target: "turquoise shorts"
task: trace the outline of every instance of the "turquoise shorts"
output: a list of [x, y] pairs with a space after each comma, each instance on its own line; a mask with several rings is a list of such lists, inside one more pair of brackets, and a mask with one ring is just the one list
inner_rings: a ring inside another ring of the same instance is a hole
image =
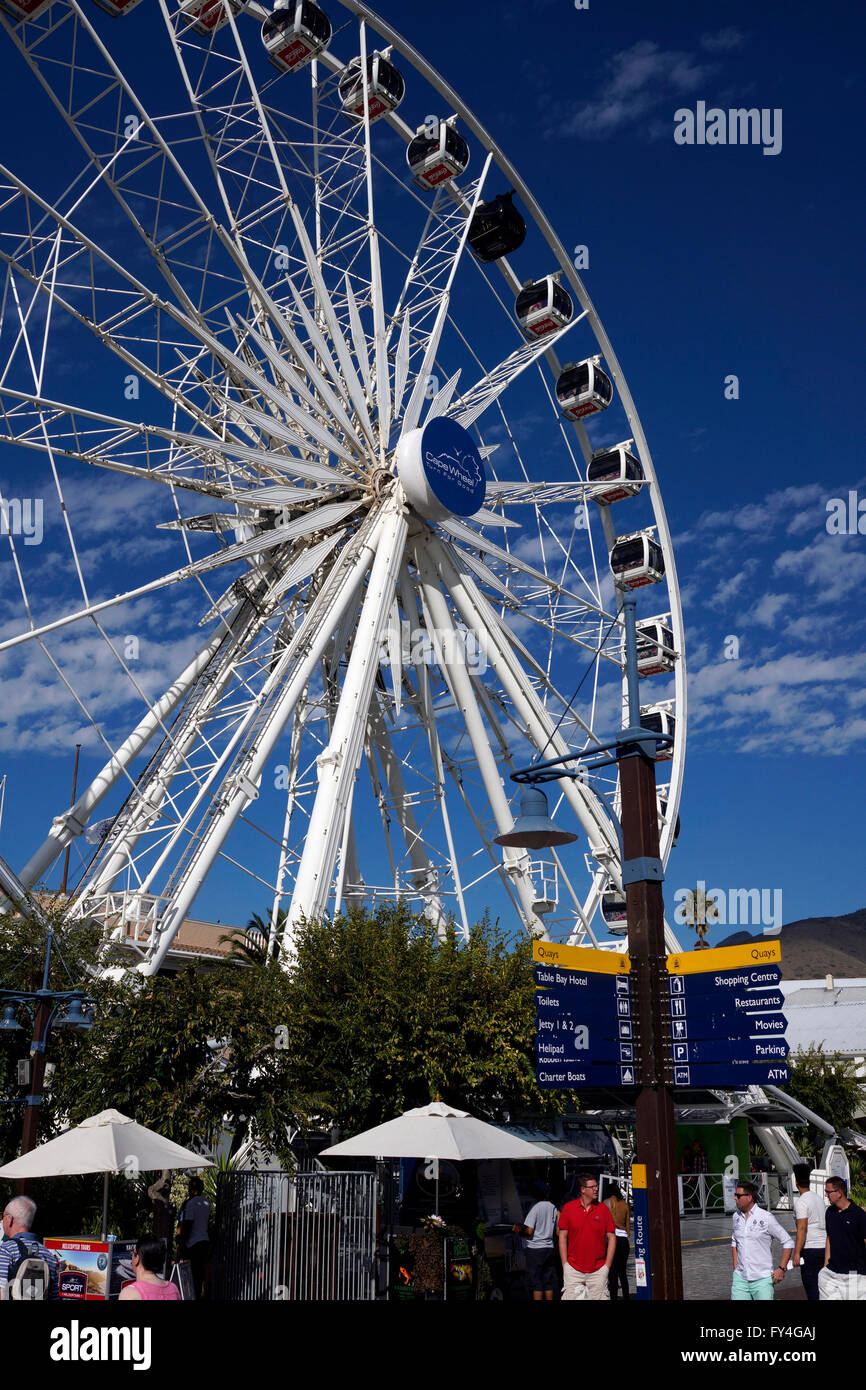
[[755, 1280], [746, 1280], [738, 1271], [734, 1271], [732, 1280], [731, 1301], [773, 1301], [774, 1295], [774, 1287], [771, 1275]]

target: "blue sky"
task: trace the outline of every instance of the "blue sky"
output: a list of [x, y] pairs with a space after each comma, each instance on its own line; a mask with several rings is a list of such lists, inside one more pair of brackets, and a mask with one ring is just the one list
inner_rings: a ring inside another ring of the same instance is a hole
[[[866, 536], [827, 534], [827, 502], [866, 488], [861, 438], [863, 198], [859, 167], [861, 17], [846, 5], [800, 6], [592, 3], [579, 12], [565, 0], [502, 7], [486, 0], [461, 8], [457, 29], [443, 28], [443, 7], [381, 0], [380, 10], [452, 84], [520, 170], [567, 247], [588, 245], [590, 266], [581, 273], [620, 358], [651, 447], [673, 533], [683, 599], [690, 680], [690, 724], [681, 837], [668, 868], [668, 894], [701, 878], [711, 887], [782, 889], [784, 920], [848, 912], [862, 906], [863, 753], [866, 746]], [[9, 774], [1, 851], [14, 866], [26, 859], [68, 797], [76, 712], [60, 706], [30, 654], [0, 667], [4, 692], [0, 771]], [[180, 562], [167, 533], [152, 531], [157, 510], [130, 515], [125, 487], [110, 476], [99, 478], [98, 511], [86, 502], [92, 483], [81, 469], [68, 484], [78, 503], [76, 533], [119, 577], [139, 563], [166, 568]], [[674, 112], [701, 102], [710, 107], [782, 110], [782, 150], [768, 157], [759, 146], [680, 146], [674, 142]], [[184, 662], [196, 624], [182, 607], [141, 604], [106, 629], [154, 639], [139, 675], [152, 688]], [[111, 688], [103, 645], [95, 637], [67, 649], [72, 680], [111, 727]], [[27, 126], [29, 177], [37, 188], [58, 178], [65, 146], [40, 99]], [[118, 381], [77, 373], [74, 359], [55, 366], [67, 396], [125, 415]], [[22, 168], [20, 139], [10, 143], [11, 113], [32, 110], [34, 88], [17, 61], [0, 96], [5, 163]], [[237, 920], [263, 906], [227, 882], [203, 892], [195, 913]], [[144, 7], [116, 27], [118, 50], [136, 48]], [[17, 458], [2, 477], [7, 495], [24, 495]], [[83, 778], [101, 763], [95, 748], [83, 753]], [[738, 377], [739, 399], [725, 399], [725, 378]], [[105, 244], [119, 245], [121, 230], [106, 223]]]

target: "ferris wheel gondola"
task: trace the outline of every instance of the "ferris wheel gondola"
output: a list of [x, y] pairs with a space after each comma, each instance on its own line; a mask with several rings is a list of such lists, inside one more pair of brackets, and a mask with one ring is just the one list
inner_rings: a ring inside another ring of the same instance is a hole
[[549, 336], [564, 326], [571, 320], [574, 308], [572, 299], [553, 274], [536, 281], [527, 281], [515, 300], [515, 312], [522, 329], [527, 337], [541, 339]]
[[[397, 108], [405, 96], [405, 81], [396, 66], [390, 62], [385, 53], [375, 52], [367, 56], [366, 70], [367, 78], [366, 89], [369, 101], [369, 118], [372, 123]], [[339, 92], [345, 114], [354, 121], [363, 121], [365, 111], [365, 86], [361, 57], [352, 60], [343, 71], [339, 81]]]
[[563, 412], [570, 420], [578, 421], [607, 409], [613, 400], [613, 386], [609, 377], [599, 365], [600, 357], [593, 357], [576, 364], [571, 362], [565, 366], [559, 376], [556, 385], [556, 397]]
[[407, 161], [415, 182], [431, 192], [442, 184], [451, 181], [465, 171], [469, 163], [470, 153], [468, 144], [454, 128], [452, 123], [439, 120], [432, 129], [427, 125], [420, 127], [407, 149]]
[[0, 0], [0, 7], [17, 20], [36, 20], [46, 11], [53, 0]]
[[610, 568], [621, 586], [630, 590], [661, 582], [665, 572], [665, 561], [661, 547], [647, 529], [617, 539], [610, 553]]
[[262, 26], [262, 42], [272, 62], [283, 71], [294, 72], [304, 67], [327, 48], [332, 38], [332, 26], [327, 14], [312, 0], [277, 0], [273, 13], [264, 20]]
[[676, 667], [676, 656], [672, 628], [660, 619], [643, 619], [636, 622], [636, 639], [638, 675], [642, 678], [670, 672]]
[[472, 216], [468, 233], [468, 242], [476, 257], [484, 263], [491, 263], [510, 255], [521, 247], [527, 235], [527, 224], [513, 202], [514, 190], [479, 205]]
[[622, 937], [627, 934], [627, 908], [625, 892], [609, 883], [602, 895], [601, 906], [601, 914], [611, 936]]
[[238, 13], [241, 7], [242, 0], [204, 0], [180, 0], [179, 12], [191, 25], [196, 32], [207, 37], [228, 22], [229, 12]]
[[635, 496], [640, 492], [645, 477], [639, 459], [630, 451], [629, 443], [599, 450], [593, 454], [587, 469], [587, 480], [591, 485], [590, 494], [596, 502], [608, 505], [620, 500]]
[[[641, 708], [640, 719], [641, 726], [654, 732], [675, 740], [676, 719], [668, 704], [660, 704]], [[657, 745], [655, 757], [656, 762], [670, 761], [673, 756], [673, 743]]]

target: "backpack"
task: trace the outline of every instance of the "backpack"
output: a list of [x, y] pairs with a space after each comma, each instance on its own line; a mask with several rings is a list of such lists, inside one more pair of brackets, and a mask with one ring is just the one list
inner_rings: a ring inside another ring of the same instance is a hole
[[8, 1275], [9, 1289], [9, 1298], [16, 1301], [47, 1300], [49, 1292], [51, 1272], [47, 1261], [40, 1251], [40, 1247], [37, 1241], [27, 1242], [16, 1236], [15, 1241], [20, 1253], [19, 1258], [10, 1264]]

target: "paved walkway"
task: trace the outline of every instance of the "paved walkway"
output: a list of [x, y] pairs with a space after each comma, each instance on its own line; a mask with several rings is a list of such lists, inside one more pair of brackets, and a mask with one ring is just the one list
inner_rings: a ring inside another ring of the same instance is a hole
[[[731, 1215], [717, 1215], [704, 1217], [688, 1217], [681, 1220], [684, 1296], [686, 1301], [713, 1300], [730, 1302], [732, 1264], [731, 1259]], [[799, 1271], [789, 1271], [775, 1296], [778, 1301], [806, 1300]], [[776, 1216], [782, 1226], [793, 1233], [795, 1228], [793, 1216], [786, 1212], [775, 1212]], [[634, 1263], [633, 1251], [629, 1261], [629, 1277], [632, 1294], [634, 1291]]]

